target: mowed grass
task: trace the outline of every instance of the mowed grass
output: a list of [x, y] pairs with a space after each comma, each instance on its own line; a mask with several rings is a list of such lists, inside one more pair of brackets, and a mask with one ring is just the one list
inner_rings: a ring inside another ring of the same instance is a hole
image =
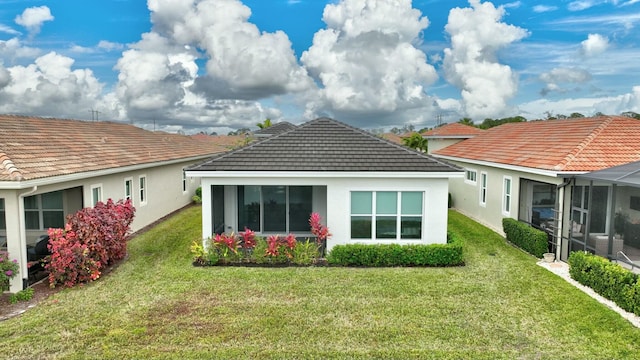
[[465, 240], [467, 264], [462, 268], [386, 268], [380, 269], [323, 267], [287, 268], [192, 267], [189, 244], [201, 236], [201, 209], [192, 206], [130, 242], [128, 259], [110, 274], [94, 283], [58, 293], [22, 315], [0, 323], [0, 357], [11, 359], [206, 359], [214, 358], [279, 359], [595, 359], [631, 359], [640, 357], [640, 331], [618, 315], [553, 274], [536, 265], [536, 259], [509, 245], [499, 235], [455, 212], [450, 213], [449, 228]]

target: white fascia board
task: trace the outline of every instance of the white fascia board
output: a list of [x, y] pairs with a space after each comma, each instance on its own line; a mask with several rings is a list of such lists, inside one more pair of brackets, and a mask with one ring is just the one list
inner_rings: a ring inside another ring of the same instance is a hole
[[0, 181], [0, 189], [13, 190], [31, 188], [34, 186], [44, 186], [80, 180], [96, 177], [105, 176], [121, 173], [146, 169], [161, 166], [172, 165], [178, 163], [201, 160], [210, 158], [213, 155], [207, 155], [195, 157], [148, 163], [134, 165], [86, 172], [75, 173], [67, 175], [63, 175], [20, 181]]
[[433, 154], [431, 154], [435, 157], [447, 160], [479, 165], [526, 173], [545, 176], [550, 177], [563, 177], [580, 174], [585, 172], [576, 172], [556, 171], [541, 169], [497, 163], [493, 162], [477, 160]]
[[465, 172], [369, 172], [314, 172], [310, 171], [304, 172], [282, 171], [216, 171], [186, 170], [186, 176], [190, 177], [213, 178], [236, 178], [240, 177], [265, 178], [399, 178], [416, 179], [439, 178], [462, 178]]

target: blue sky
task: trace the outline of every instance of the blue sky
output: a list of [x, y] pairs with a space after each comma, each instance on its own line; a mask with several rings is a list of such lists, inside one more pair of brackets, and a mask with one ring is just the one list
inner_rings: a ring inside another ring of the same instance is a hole
[[143, 127], [191, 133], [201, 131], [222, 133], [242, 127], [252, 128], [266, 117], [298, 123], [320, 116], [330, 116], [362, 128], [386, 128], [411, 124], [419, 128], [433, 126], [438, 118], [451, 122], [467, 116], [480, 123], [486, 117], [496, 118], [520, 115], [532, 120], [551, 114], [640, 112], [640, 0], [519, 1], [359, 0], [200, 0], [148, 0], [54, 1], [0, 0], [0, 113], [90, 119], [97, 114], [100, 119], [131, 122]]

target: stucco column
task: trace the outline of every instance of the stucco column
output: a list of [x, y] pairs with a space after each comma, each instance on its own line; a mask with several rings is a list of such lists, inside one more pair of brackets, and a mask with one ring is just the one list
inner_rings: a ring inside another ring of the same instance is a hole
[[27, 279], [28, 275], [26, 251], [26, 244], [22, 245], [21, 240], [20, 217], [24, 217], [24, 213], [19, 211], [18, 198], [17, 193], [13, 192], [8, 196], [5, 196], [5, 207], [7, 246], [8, 255], [11, 260], [17, 260], [19, 265], [19, 273], [11, 280], [9, 291], [13, 293], [23, 290], [23, 279]]

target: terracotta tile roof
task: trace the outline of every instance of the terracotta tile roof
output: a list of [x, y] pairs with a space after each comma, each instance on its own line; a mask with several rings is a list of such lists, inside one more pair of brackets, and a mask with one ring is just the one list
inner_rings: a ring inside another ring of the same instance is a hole
[[482, 134], [436, 151], [434, 155], [489, 162], [562, 172], [582, 172], [598, 170], [622, 164], [640, 160], [640, 120], [619, 116], [600, 116], [602, 117], [509, 123], [489, 129]]
[[18, 181], [72, 174], [141, 164], [209, 156], [227, 150], [213, 142], [198, 140], [188, 136], [147, 131], [129, 124], [109, 122], [94, 122], [4, 115], [0, 115], [0, 181]]
[[481, 134], [486, 131], [484, 130], [467, 125], [459, 123], [450, 123], [445, 125], [432, 129], [422, 133], [423, 137], [436, 138], [469, 138]]
[[320, 118], [300, 125], [293, 130], [266, 138], [230, 152], [216, 156], [200, 164], [190, 167], [191, 171], [266, 171], [353, 172], [462, 172], [459, 168], [429, 155], [395, 144], [364, 131], [329, 118]]
[[396, 143], [394, 144], [404, 145], [403, 138], [404, 137], [393, 133], [382, 133], [384, 134], [380, 134], [380, 137], [391, 142]]
[[189, 136], [197, 140], [213, 142], [214, 144], [231, 149], [243, 145], [246, 137], [245, 135], [216, 135], [198, 134], [194, 134]]

